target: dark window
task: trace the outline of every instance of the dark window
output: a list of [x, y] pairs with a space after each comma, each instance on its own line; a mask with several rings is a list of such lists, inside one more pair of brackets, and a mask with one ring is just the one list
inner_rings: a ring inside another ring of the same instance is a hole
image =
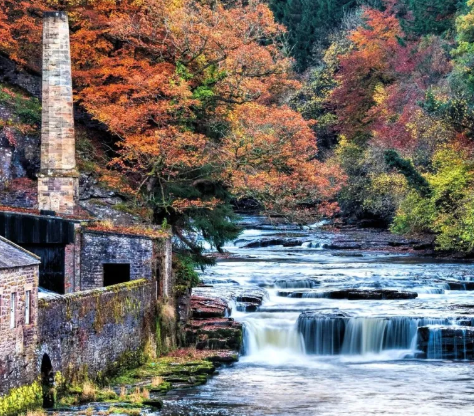
[[108, 286], [112, 285], [126, 282], [130, 281], [130, 264], [103, 264], [104, 286]]

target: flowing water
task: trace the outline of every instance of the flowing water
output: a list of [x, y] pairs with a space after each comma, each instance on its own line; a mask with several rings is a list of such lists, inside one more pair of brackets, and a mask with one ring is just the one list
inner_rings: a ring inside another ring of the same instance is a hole
[[[473, 360], [474, 291], [466, 290], [474, 279], [474, 264], [462, 262], [445, 262], [408, 255], [392, 255], [371, 251], [353, 252], [324, 249], [338, 235], [314, 230], [298, 231], [262, 226], [256, 218], [247, 227], [240, 239], [226, 249], [234, 256], [220, 261], [203, 276], [204, 281], [213, 284], [214, 288], [198, 289], [198, 293], [230, 293], [237, 287], [267, 293], [257, 312], [240, 312], [235, 307], [232, 316], [244, 324], [244, 345], [242, 359], [231, 367], [222, 369], [207, 385], [184, 391], [171, 393], [165, 401], [162, 415], [383, 415], [411, 415], [450, 416], [474, 414], [474, 373]], [[419, 293], [417, 299], [386, 300], [358, 300], [332, 299], [330, 292], [343, 289], [392, 289]], [[303, 243], [257, 247], [260, 240], [281, 237], [302, 239]], [[253, 248], [243, 248], [250, 243]]]

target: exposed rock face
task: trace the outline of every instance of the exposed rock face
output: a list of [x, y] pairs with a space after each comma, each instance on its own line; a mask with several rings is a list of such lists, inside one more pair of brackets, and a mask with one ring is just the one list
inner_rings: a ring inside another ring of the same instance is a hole
[[230, 311], [226, 302], [220, 299], [216, 298], [208, 298], [197, 296], [192, 296], [190, 306], [193, 319], [224, 318], [227, 314], [228, 316]]
[[41, 94], [41, 79], [40, 74], [29, 73], [19, 68], [17, 64], [5, 57], [0, 55], [0, 81], [18, 86], [37, 98], [40, 98]]
[[208, 298], [213, 298], [218, 297], [229, 305], [235, 303], [237, 311], [255, 312], [262, 303], [266, 293], [263, 289], [257, 287], [253, 288], [248, 288], [232, 285], [234, 284], [216, 284], [214, 285], [209, 285], [198, 287], [193, 289], [193, 293], [197, 296]]
[[185, 331], [186, 342], [188, 345], [193, 346], [200, 350], [230, 350], [239, 351], [241, 343], [242, 333], [242, 325], [229, 318], [218, 318], [220, 319], [200, 320], [191, 320]]
[[[39, 170], [40, 161], [39, 156], [39, 135], [32, 131], [26, 134], [22, 133], [16, 129], [12, 128], [0, 129], [0, 205], [7, 205], [16, 206], [22, 208], [35, 208], [37, 201], [37, 190], [36, 181], [31, 180], [37, 176], [36, 175]], [[20, 124], [22, 122], [12, 109], [0, 102], [0, 122], [3, 120], [7, 121], [7, 125], [12, 122]]]
[[[226, 318], [230, 311], [230, 309], [226, 301], [218, 298], [208, 298], [200, 296], [192, 296], [190, 302], [191, 319], [189, 320], [184, 329], [184, 342], [186, 346], [194, 347], [200, 350], [228, 350], [238, 352], [240, 349], [242, 341], [242, 325], [231, 318]], [[228, 362], [235, 361], [236, 354], [227, 355], [217, 354], [215, 361]], [[223, 356], [223, 360], [219, 359]]]
[[417, 348], [422, 351], [425, 358], [438, 359], [461, 359], [474, 360], [474, 328], [470, 326], [426, 326], [418, 328]]
[[118, 225], [128, 225], [140, 222], [139, 218], [127, 212], [124, 212], [116, 208], [127, 202], [124, 198], [115, 192], [104, 188], [100, 186], [98, 180], [93, 175], [81, 173], [79, 179], [79, 203], [82, 208], [86, 210], [96, 218], [100, 220], [105, 219], [109, 219]]

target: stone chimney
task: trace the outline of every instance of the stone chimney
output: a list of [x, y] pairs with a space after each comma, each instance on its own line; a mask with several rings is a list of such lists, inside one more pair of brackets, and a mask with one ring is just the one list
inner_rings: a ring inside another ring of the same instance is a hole
[[68, 18], [66, 12], [45, 12], [43, 20], [43, 59], [42, 82], [42, 121], [41, 144], [41, 168], [38, 177], [38, 201], [40, 210], [48, 210], [66, 214], [73, 214], [78, 197], [78, 173], [76, 169], [72, 85], [69, 36]]

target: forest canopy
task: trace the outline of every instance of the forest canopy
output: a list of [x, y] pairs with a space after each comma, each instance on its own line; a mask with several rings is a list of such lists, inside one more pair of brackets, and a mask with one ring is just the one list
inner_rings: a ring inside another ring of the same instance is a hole
[[97, 120], [116, 138], [116, 151], [107, 168], [99, 167], [102, 179], [111, 187], [139, 198], [152, 209], [154, 222], [170, 224], [185, 242], [189, 242], [182, 230], [199, 232], [218, 249], [226, 239], [235, 237], [237, 229], [228, 221], [232, 215], [229, 203], [232, 199], [251, 198], [269, 212], [309, 215], [327, 215], [338, 209], [334, 199], [345, 177], [337, 164], [316, 159], [318, 151], [312, 120], [307, 120], [287, 105], [289, 93], [301, 86], [293, 71], [293, 59], [284, 52], [283, 37], [287, 29], [276, 22], [267, 4], [260, 0], [229, 2], [189, 0], [116, 0], [61, 1], [51, 0], [0, 0], [1, 51], [29, 69], [40, 70], [41, 12], [50, 9], [65, 10], [69, 13], [74, 85], [78, 104]]
[[190, 236], [198, 233], [218, 248], [239, 232], [232, 221], [232, 202], [251, 199], [268, 213], [282, 214], [302, 222], [333, 215], [351, 223], [367, 219], [401, 233], [433, 233], [440, 249], [472, 252], [474, 248], [474, 183], [473, 160], [474, 94], [474, 0], [250, 0], [246, 1], [206, 0], [20, 0], [0, 0], [0, 52], [32, 71], [39, 71], [42, 11], [52, 9], [67, 10], [70, 19], [74, 84], [78, 106], [102, 124], [115, 140], [108, 164], [94, 167], [104, 184], [130, 196], [152, 212], [153, 222], [170, 224], [186, 245], [193, 246]]

